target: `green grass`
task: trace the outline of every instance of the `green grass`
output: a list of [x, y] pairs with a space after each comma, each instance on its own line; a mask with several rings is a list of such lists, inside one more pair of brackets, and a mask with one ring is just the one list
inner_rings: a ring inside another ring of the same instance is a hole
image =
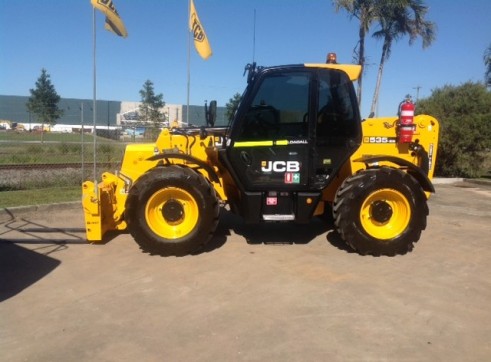
[[[35, 141], [54, 142], [81, 142], [81, 134], [69, 133], [57, 133], [45, 132], [43, 135], [39, 132], [20, 132], [8, 131], [6, 132], [0, 132], [0, 141], [7, 141], [18, 142], [27, 141], [31, 142]], [[84, 143], [87, 142], [88, 143], [93, 142], [93, 136], [90, 134], [84, 134]], [[104, 142], [116, 142], [108, 139], [104, 139]]]
[[[81, 143], [72, 143], [68, 139], [62, 142], [58, 141], [52, 141], [41, 143], [32, 143], [25, 140], [18, 140], [16, 141], [10, 140], [10, 142], [0, 142], [0, 164], [25, 164], [48, 163], [77, 163], [82, 161], [82, 153], [85, 164], [93, 161], [93, 144], [89, 142], [83, 144], [83, 150]], [[100, 140], [96, 147], [97, 162], [120, 162], [126, 146], [124, 143], [112, 142], [104, 139], [104, 141]]]
[[[0, 132], [0, 164], [24, 164], [29, 165], [54, 163], [65, 164], [80, 164], [80, 168], [65, 168], [18, 170], [4, 171], [0, 178], [0, 208], [46, 204], [81, 200], [81, 182], [91, 176], [93, 157], [93, 136], [84, 134], [84, 142], [82, 151], [81, 134], [45, 133], [41, 144], [41, 134], [33, 132]], [[116, 164], [121, 161], [126, 146], [124, 143], [97, 137], [96, 161]], [[82, 154], [85, 168], [85, 175], [82, 171]]]
[[[93, 157], [93, 136], [89, 134], [84, 135], [83, 150], [81, 142], [81, 134], [55, 133], [44, 133], [41, 144], [41, 133], [33, 132], [27, 132], [1, 131], [0, 136], [0, 164], [24, 164], [28, 165], [52, 163], [67, 164], [80, 164], [80, 168], [60, 169], [41, 169], [4, 171], [0, 178], [0, 208], [46, 204], [81, 200], [81, 182], [91, 177]], [[121, 161], [126, 145], [125, 143], [104, 138], [97, 136], [96, 161], [116, 164]], [[82, 154], [85, 168], [85, 175], [82, 171]]]
[[64, 187], [41, 189], [28, 190], [8, 191], [0, 192], [0, 209], [19, 206], [27, 206], [45, 204], [49, 204], [74, 201], [80, 201], [82, 197], [81, 185], [76, 187]]

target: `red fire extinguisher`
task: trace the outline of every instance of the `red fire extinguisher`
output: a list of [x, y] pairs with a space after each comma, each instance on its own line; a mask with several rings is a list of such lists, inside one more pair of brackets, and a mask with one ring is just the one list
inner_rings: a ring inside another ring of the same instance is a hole
[[407, 97], [400, 105], [399, 114], [398, 140], [399, 143], [411, 143], [414, 132], [414, 116], [415, 106], [412, 102], [411, 98]]

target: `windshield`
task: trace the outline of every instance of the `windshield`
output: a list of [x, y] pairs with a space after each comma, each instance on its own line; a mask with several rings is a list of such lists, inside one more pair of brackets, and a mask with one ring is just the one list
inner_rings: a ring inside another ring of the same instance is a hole
[[245, 114], [238, 140], [257, 140], [285, 138], [303, 138], [307, 137], [308, 129], [308, 122], [307, 118], [309, 105], [309, 93], [311, 74], [310, 72], [284, 72], [268, 76], [263, 79], [256, 91], [253, 100]]

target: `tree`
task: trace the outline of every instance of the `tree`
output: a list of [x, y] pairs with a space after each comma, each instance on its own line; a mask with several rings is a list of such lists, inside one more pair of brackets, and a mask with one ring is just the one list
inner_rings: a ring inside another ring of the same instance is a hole
[[374, 93], [370, 113], [374, 114], [377, 108], [383, 71], [385, 62], [389, 59], [393, 42], [398, 40], [407, 35], [409, 36], [409, 42], [410, 46], [418, 37], [421, 37], [423, 49], [429, 46], [435, 38], [435, 23], [425, 20], [425, 16], [428, 10], [421, 0], [391, 0], [389, 1], [378, 1], [377, 9], [379, 28], [373, 35], [376, 38], [383, 39], [382, 52], [379, 65], [375, 90]]
[[[377, 19], [377, 8], [376, 6], [377, 0], [334, 0], [334, 4], [336, 8], [336, 12], [343, 8], [348, 13], [351, 18], [356, 17], [359, 21], [359, 40], [357, 46], [355, 47], [356, 61], [360, 66], [361, 64], [363, 70], [365, 65], [365, 38], [373, 21]], [[363, 71], [362, 72], [358, 79], [357, 95], [358, 101], [361, 107], [362, 95], [362, 85]]]
[[441, 88], [433, 90], [431, 96], [418, 102], [417, 113], [431, 114], [440, 121], [441, 128], [439, 146], [436, 163], [436, 172], [438, 176], [461, 177], [478, 177], [490, 170], [483, 170], [483, 161], [491, 146], [491, 92], [487, 91], [485, 85], [478, 83], [468, 82], [459, 86], [447, 85]]
[[27, 110], [37, 116], [37, 120], [41, 121], [43, 132], [45, 124], [52, 125], [56, 124], [56, 120], [60, 118], [63, 114], [63, 110], [59, 109], [58, 105], [60, 98], [50, 80], [50, 76], [44, 68], [42, 68], [40, 77], [39, 77], [35, 84], [35, 88], [30, 90], [31, 95], [26, 104]]
[[491, 87], [491, 45], [489, 45], [486, 51], [484, 56], [484, 60], [486, 68], [485, 77], [485, 83], [487, 87]]
[[139, 91], [141, 98], [141, 103], [139, 107], [139, 121], [149, 124], [150, 122], [153, 127], [153, 135], [158, 134], [165, 120], [163, 112], [161, 110], [165, 104], [162, 93], [156, 95], [154, 89], [153, 83], [149, 80], [148, 80], [143, 84], [143, 88]]
[[232, 98], [230, 98], [228, 103], [226, 105], [226, 117], [230, 122], [233, 118], [235, 113], [241, 100], [241, 94], [237, 93], [235, 93]]

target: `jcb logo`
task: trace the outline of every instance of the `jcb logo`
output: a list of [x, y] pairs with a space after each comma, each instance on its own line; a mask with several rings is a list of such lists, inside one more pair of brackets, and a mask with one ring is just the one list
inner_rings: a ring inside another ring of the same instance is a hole
[[205, 35], [202, 29], [201, 25], [196, 17], [197, 16], [192, 16], [192, 30], [193, 36], [196, 41], [202, 42], [204, 39]]
[[104, 6], [108, 8], [113, 12], [119, 16], [118, 12], [117, 12], [113, 3], [112, 0], [97, 0], [97, 3]]
[[279, 173], [288, 172], [299, 172], [300, 170], [300, 162], [296, 161], [262, 161], [261, 164], [261, 171], [264, 172], [275, 172]]

